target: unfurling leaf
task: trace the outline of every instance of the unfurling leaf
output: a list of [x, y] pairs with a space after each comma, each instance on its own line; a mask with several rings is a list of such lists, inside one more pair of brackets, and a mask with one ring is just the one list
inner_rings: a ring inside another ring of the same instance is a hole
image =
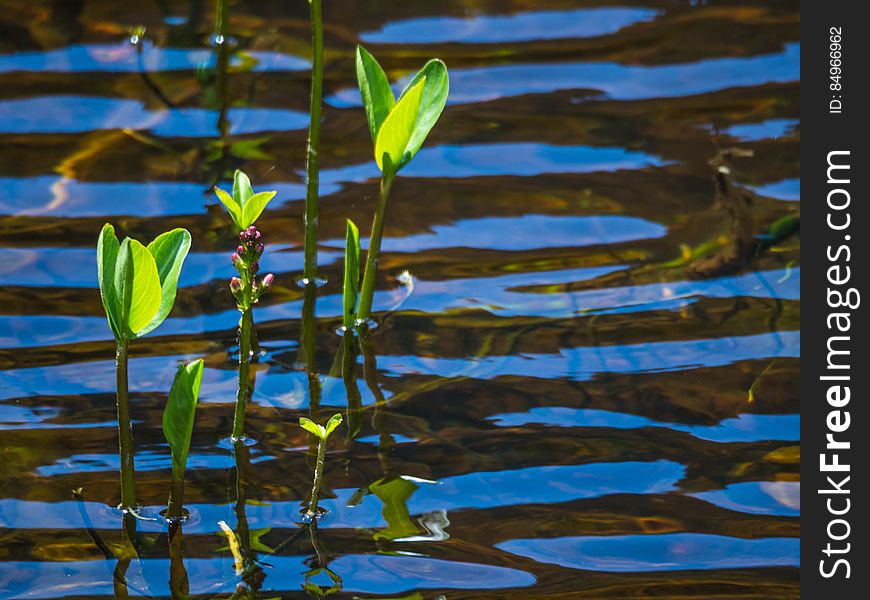
[[237, 169], [234, 176], [233, 191], [232, 195], [217, 187], [214, 190], [218, 198], [227, 209], [234, 224], [240, 232], [254, 224], [269, 203], [277, 195], [276, 191], [261, 192], [254, 195], [248, 175]]
[[396, 103], [394, 96], [387, 77], [377, 60], [362, 46], [357, 46], [356, 59], [356, 70], [359, 87], [373, 144], [377, 142], [377, 134], [382, 124]]
[[[440, 59], [432, 59], [414, 76], [396, 102], [384, 71], [370, 53], [358, 45], [356, 61], [357, 78], [370, 132], [375, 148], [375, 159], [382, 172], [395, 174], [414, 158], [445, 108], [449, 89], [449, 79], [446, 65]], [[383, 160], [386, 153], [390, 161]]]
[[359, 293], [360, 249], [359, 232], [355, 224], [349, 218], [346, 225], [346, 241], [344, 275], [343, 292], [343, 326], [348, 329], [352, 327], [355, 319], [356, 306]]
[[161, 300], [161, 293], [159, 276], [154, 258], [139, 241], [128, 238], [121, 242], [115, 272], [115, 289], [121, 303], [121, 312], [125, 335], [130, 339], [135, 338], [137, 333], [145, 328], [157, 314]]
[[[419, 71], [406, 87], [401, 96], [403, 96], [416, 86], [421, 80], [425, 81], [419, 111], [414, 125], [413, 132], [406, 148], [408, 157], [406, 162], [411, 160], [418, 152], [432, 128], [438, 120], [446, 104], [449, 88], [448, 70], [445, 64], [440, 59], [432, 59]], [[404, 164], [397, 166], [401, 168]]]
[[164, 435], [170, 447], [172, 455], [173, 471], [176, 477], [183, 478], [193, 430], [195, 412], [203, 374], [203, 360], [199, 359], [186, 365], [179, 365], [167, 402], [162, 421]]
[[117, 341], [133, 339], [144, 336], [162, 323], [171, 310], [175, 300], [179, 275], [191, 243], [190, 235], [186, 230], [178, 229], [162, 234], [146, 247], [136, 240], [129, 238], [119, 243], [111, 225], [106, 223], [97, 242], [97, 263], [101, 297], [111, 330]]
[[310, 433], [316, 436], [320, 439], [325, 439], [325, 429], [313, 421], [309, 419], [304, 417], [300, 417], [299, 421], [299, 425], [304, 429]]
[[384, 171], [383, 155], [387, 154], [396, 172], [411, 158], [407, 154], [408, 145], [414, 131], [414, 126], [420, 107], [425, 80], [421, 80], [402, 97], [384, 121], [378, 133], [375, 148], [375, 159], [380, 169]]
[[336, 413], [330, 418], [325, 427], [325, 434], [324, 439], [328, 438], [328, 437], [336, 428], [342, 424], [343, 420], [341, 413]]

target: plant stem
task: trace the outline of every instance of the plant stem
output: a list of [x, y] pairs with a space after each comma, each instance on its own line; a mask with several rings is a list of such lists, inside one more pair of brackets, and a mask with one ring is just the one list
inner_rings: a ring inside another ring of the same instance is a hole
[[310, 502], [306, 515], [313, 518], [317, 516], [318, 500], [320, 488], [322, 480], [325, 463], [326, 440], [320, 439], [318, 445], [317, 457]]
[[132, 426], [128, 386], [128, 340], [122, 340], [117, 343], [116, 352], [116, 390], [119, 439], [120, 470], [121, 478], [121, 505], [125, 508], [136, 508], [136, 492]]
[[166, 514], [169, 519], [180, 519], [183, 515], [182, 510], [183, 506], [184, 488], [184, 472], [177, 473], [176, 465], [173, 463], [172, 472], [172, 478], [168, 505]]
[[317, 253], [318, 232], [319, 158], [321, 120], [322, 116], [323, 76], [323, 37], [322, 0], [309, 0], [312, 31], [312, 77], [310, 95], [310, 120], [307, 153], [307, 186], [304, 221], [305, 234], [304, 251], [304, 278], [309, 282], [314, 282], [318, 276]]
[[370, 317], [379, 260], [380, 250], [384, 227], [387, 202], [395, 175], [388, 171], [382, 174], [378, 201], [372, 227], [359, 303], [358, 314], [358, 320], [366, 322]]
[[169, 582], [171, 598], [173, 600], [189, 600], [189, 581], [188, 574], [184, 565], [183, 542], [183, 536], [181, 522], [174, 521], [169, 524], [168, 535], [168, 542], [170, 561], [170, 578]]
[[253, 327], [252, 308], [249, 302], [241, 317], [239, 331], [239, 371], [238, 388], [232, 433], [232, 440], [236, 441], [244, 438], [245, 428], [245, 416], [246, 406], [251, 393], [250, 370], [251, 336]]

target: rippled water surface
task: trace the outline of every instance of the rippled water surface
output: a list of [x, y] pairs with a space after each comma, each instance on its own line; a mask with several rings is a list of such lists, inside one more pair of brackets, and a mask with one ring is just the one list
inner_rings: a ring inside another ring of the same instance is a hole
[[[215, 6], [211, 0], [120, 2], [104, 0], [14, 0], [0, 13], [0, 598], [169, 598], [170, 576], [182, 563], [195, 598], [305, 598], [486, 599], [571, 598], [797, 598], [799, 554], [799, 87], [798, 2], [794, 0], [408, 0], [404, 2], [325, 0], [326, 70], [321, 179], [320, 264], [329, 283], [319, 290], [316, 361], [321, 390], [313, 397], [302, 352], [302, 221], [310, 55], [308, 2], [239, 0], [229, 4], [228, 61], [212, 41]], [[398, 89], [427, 58], [439, 55], [451, 69], [451, 101], [422, 151], [396, 182], [389, 208], [375, 308], [378, 323], [349, 382], [336, 369], [345, 218], [353, 218], [366, 240], [377, 194], [377, 171], [354, 77], [353, 51], [361, 41], [379, 58]], [[98, 294], [94, 245], [105, 221], [141, 240], [178, 225], [194, 235], [174, 312], [155, 333], [133, 344], [130, 371], [139, 495], [138, 558], [125, 556], [119, 502], [114, 346]], [[238, 314], [228, 288], [235, 234], [209, 188], [243, 168], [259, 188], [279, 190], [259, 224], [268, 242], [262, 268], [277, 273], [277, 284], [254, 311], [260, 348], [248, 428], [256, 443], [236, 457], [223, 441], [230, 429], [236, 384]], [[171, 456], [161, 430], [161, 413], [177, 362], [204, 356], [206, 368], [189, 462], [182, 561], [159, 516], [167, 497]], [[314, 464], [298, 418], [311, 412], [321, 421], [340, 410], [347, 422], [329, 442], [323, 505], [328, 511], [314, 531], [299, 527]], [[238, 576], [220, 521], [236, 530], [258, 565], [255, 575]]]

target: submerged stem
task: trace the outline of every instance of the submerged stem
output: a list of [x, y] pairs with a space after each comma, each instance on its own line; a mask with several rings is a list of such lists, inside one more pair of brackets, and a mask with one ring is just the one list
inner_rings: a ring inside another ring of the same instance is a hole
[[318, 274], [317, 258], [319, 175], [319, 158], [323, 87], [323, 39], [322, 0], [309, 0], [312, 31], [312, 77], [310, 95], [310, 120], [307, 153], [307, 185], [304, 220], [305, 235], [304, 250], [304, 276], [308, 283], [314, 282]]
[[236, 441], [244, 437], [245, 427], [245, 416], [246, 406], [251, 393], [250, 368], [251, 340], [253, 325], [252, 308], [249, 304], [242, 314], [239, 330], [239, 371], [238, 388], [232, 433], [232, 439]]
[[189, 581], [188, 574], [184, 565], [184, 555], [183, 536], [181, 523], [176, 521], [169, 524], [168, 533], [168, 545], [170, 561], [170, 578], [169, 582], [171, 598], [173, 600], [189, 600]]
[[119, 437], [120, 470], [121, 478], [121, 505], [125, 508], [136, 508], [136, 492], [132, 426], [128, 385], [128, 340], [122, 340], [117, 342], [116, 353], [116, 397]]
[[387, 171], [381, 177], [379, 196], [371, 232], [359, 302], [358, 319], [364, 322], [370, 318], [371, 310], [379, 260], [380, 250], [384, 227], [387, 201], [395, 175]]

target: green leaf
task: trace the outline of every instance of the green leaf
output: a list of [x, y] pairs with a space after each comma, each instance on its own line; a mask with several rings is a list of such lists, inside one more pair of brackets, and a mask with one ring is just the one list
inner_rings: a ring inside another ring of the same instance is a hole
[[134, 338], [149, 324], [158, 312], [161, 302], [160, 280], [155, 260], [146, 247], [136, 240], [127, 237], [121, 244], [118, 253], [114, 277], [114, 283], [121, 310], [120, 324], [125, 337]]
[[359, 87], [373, 144], [376, 144], [378, 133], [383, 123], [393, 108], [396, 102], [387, 77], [377, 60], [364, 48], [358, 45], [356, 55], [356, 70]]
[[420, 107], [425, 80], [423, 79], [405, 93], [384, 121], [378, 133], [375, 148], [375, 159], [380, 169], [384, 172], [383, 156], [387, 153], [396, 173], [407, 161], [405, 159], [408, 145], [414, 131], [414, 127]]
[[203, 360], [199, 359], [186, 365], [179, 365], [167, 402], [162, 421], [164, 435], [171, 449], [173, 466], [173, 474], [177, 477], [183, 477], [193, 431], [195, 412], [203, 374]]
[[420, 107], [411, 137], [406, 148], [407, 156], [404, 163], [397, 165], [397, 171], [410, 161], [417, 153], [431, 130], [438, 120], [446, 104], [449, 90], [449, 79], [446, 65], [440, 59], [433, 59], [428, 61], [409, 83], [399, 100], [421, 81], [425, 81]]
[[161, 300], [158, 312], [145, 328], [137, 333], [136, 337], [141, 337], [158, 327], [168, 316], [174, 304], [180, 272], [191, 245], [191, 234], [185, 229], [178, 228], [162, 234], [149, 244], [147, 248], [155, 260], [159, 277], [161, 296]]
[[220, 188], [215, 188], [215, 193], [227, 209], [239, 232], [254, 224], [268, 204], [278, 192], [271, 191], [254, 194], [251, 186], [250, 179], [242, 171], [237, 170], [234, 177], [233, 192], [232, 196]]
[[232, 196], [225, 191], [219, 188], [215, 188], [214, 190], [219, 199], [227, 209], [234, 223], [240, 231], [245, 228], [241, 225], [242, 221], [242, 210], [241, 208]]
[[270, 201], [274, 198], [277, 193], [276, 191], [267, 191], [258, 193], [249, 197], [242, 209], [242, 222], [241, 229], [244, 229], [254, 224]]
[[325, 429], [321, 426], [309, 419], [304, 417], [300, 417], [299, 421], [299, 425], [304, 429], [310, 433], [316, 436], [322, 440], [326, 437]]
[[346, 225], [346, 241], [343, 290], [344, 327], [349, 329], [353, 326], [359, 292], [360, 249], [359, 232], [355, 224], [348, 219]]
[[247, 201], [253, 194], [253, 192], [250, 180], [246, 174], [240, 170], [236, 170], [234, 175], [233, 192], [233, 197], [237, 204], [243, 209]]
[[123, 338], [123, 330], [121, 326], [121, 308], [114, 284], [114, 275], [120, 244], [115, 234], [113, 226], [107, 223], [101, 231], [97, 244], [97, 264], [98, 278], [103, 306], [106, 313], [108, 322], [115, 338], [119, 341]]
[[330, 418], [325, 427], [325, 432], [324, 439], [328, 438], [329, 435], [338, 427], [342, 424], [343, 420], [341, 413], [336, 413]]

